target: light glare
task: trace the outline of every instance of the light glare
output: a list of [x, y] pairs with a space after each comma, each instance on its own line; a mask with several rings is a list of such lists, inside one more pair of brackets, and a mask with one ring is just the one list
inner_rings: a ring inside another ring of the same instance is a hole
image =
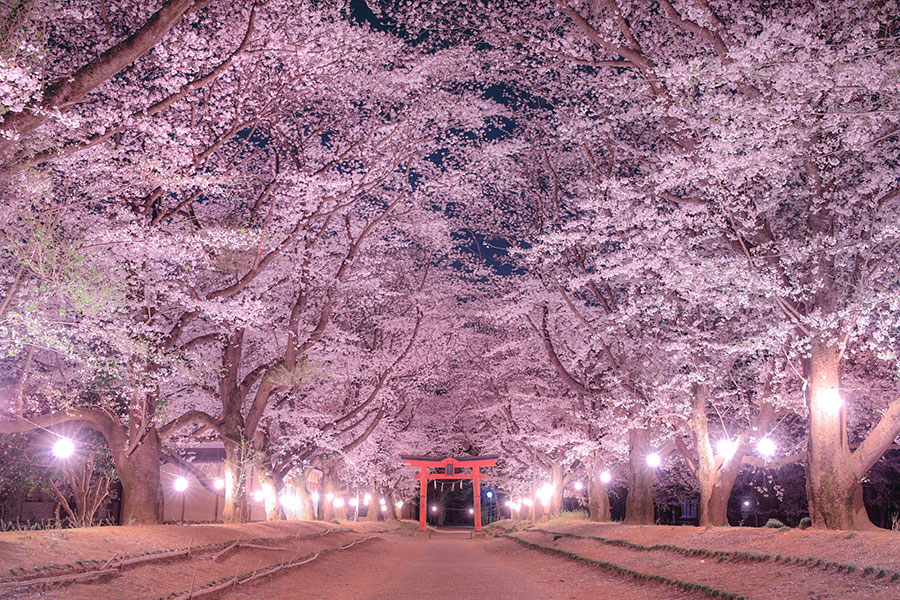
[[650, 467], [654, 468], [658, 467], [661, 463], [661, 456], [657, 453], [650, 453], [646, 458], [647, 463]]
[[574, 484], [574, 489], [578, 491], [580, 491], [583, 489], [583, 485], [581, 481], [576, 481]]
[[727, 438], [723, 438], [718, 441], [716, 445], [716, 450], [719, 455], [727, 459], [732, 457], [735, 453], [737, 448], [737, 443]]
[[75, 445], [69, 438], [61, 438], [52, 446], [52, 452], [56, 457], [64, 459], [69, 458], [75, 452]]
[[188, 487], [188, 480], [183, 476], [175, 479], [174, 484], [174, 489], [179, 492], [184, 492]]
[[224, 488], [225, 484], [224, 480], [220, 478], [214, 481], [214, 488], [218, 490], [220, 490]]
[[824, 411], [830, 414], [834, 414], [838, 413], [843, 405], [843, 401], [840, 395], [838, 388], [834, 387], [827, 387], [820, 395], [820, 405]]
[[771, 440], [767, 438], [763, 438], [757, 442], [757, 449], [760, 454], [765, 457], [773, 457], [776, 451], [776, 447], [775, 443]]
[[605, 471], [601, 473], [600, 478], [601, 482], [605, 484], [610, 482], [611, 480], [611, 474], [609, 471]]
[[340, 508], [344, 507], [345, 503], [344, 499], [339, 497], [338, 498], [334, 498], [333, 502], [333, 506], [336, 508]]

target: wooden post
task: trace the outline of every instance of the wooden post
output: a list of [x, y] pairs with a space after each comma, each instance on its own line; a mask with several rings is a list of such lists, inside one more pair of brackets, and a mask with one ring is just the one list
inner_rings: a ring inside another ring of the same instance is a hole
[[480, 480], [481, 478], [480, 467], [475, 466], [472, 473], [473, 487], [475, 527], [475, 531], [478, 532], [482, 531], [481, 497], [480, 496]]
[[427, 509], [427, 488], [428, 484], [427, 473], [427, 467], [423, 466], [420, 469], [420, 486], [419, 513], [420, 531], [426, 531]]

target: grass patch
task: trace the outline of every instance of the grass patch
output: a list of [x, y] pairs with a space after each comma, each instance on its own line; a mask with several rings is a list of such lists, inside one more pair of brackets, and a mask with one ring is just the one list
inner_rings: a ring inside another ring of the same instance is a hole
[[549, 525], [557, 525], [569, 523], [577, 521], [586, 521], [590, 518], [588, 512], [584, 511], [564, 511], [552, 518], [544, 524]]
[[[690, 548], [669, 544], [657, 544], [650, 546], [639, 544], [622, 539], [606, 538], [600, 536], [584, 535], [537, 528], [528, 528], [527, 531], [553, 535], [555, 540], [561, 537], [598, 541], [604, 544], [621, 547], [638, 551], [668, 551], [691, 557], [698, 557], [706, 559], [714, 559], [719, 563], [727, 561], [740, 562], [765, 562], [770, 561], [787, 565], [793, 564], [806, 567], [827, 569], [832, 568], [849, 573], [856, 573], [859, 569], [855, 563], [846, 564], [828, 561], [815, 557], [794, 557], [785, 555], [743, 551], [713, 550], [702, 548]], [[869, 575], [877, 572], [877, 567], [869, 566], [862, 571], [862, 575]], [[889, 580], [894, 581], [900, 578], [900, 573], [896, 573]], [[877, 575], [876, 578], [885, 578], [889, 572], [885, 571], [883, 575]], [[512, 529], [502, 529], [508, 533], [516, 530]]]

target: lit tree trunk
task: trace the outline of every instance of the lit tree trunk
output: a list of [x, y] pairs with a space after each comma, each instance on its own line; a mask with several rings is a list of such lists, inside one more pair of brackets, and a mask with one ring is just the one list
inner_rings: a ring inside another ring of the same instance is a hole
[[629, 455], [630, 467], [629, 486], [626, 501], [626, 513], [624, 523], [634, 525], [654, 524], [654, 504], [652, 494], [652, 486], [656, 478], [656, 470], [648, 466], [646, 460], [648, 433], [646, 429], [630, 429], [629, 434]]
[[[307, 482], [308, 472], [304, 467], [299, 475], [294, 478], [294, 486], [296, 489], [296, 495], [298, 500], [297, 517], [298, 519], [306, 521], [314, 520], [316, 517], [314, 510], [315, 506], [310, 497], [307, 487]], [[325, 501], [320, 497], [319, 502]]]
[[533, 524], [537, 521], [537, 511], [538, 507], [537, 492], [537, 486], [536, 463], [535, 452], [532, 448], [532, 479], [531, 494], [530, 519]]
[[331, 501], [328, 500], [328, 494], [334, 494], [335, 490], [334, 481], [329, 471], [327, 471], [323, 473], [323, 488], [325, 492], [320, 500], [322, 508], [322, 516], [323, 520], [329, 522], [335, 519], [335, 512]]
[[807, 403], [809, 414], [809, 429], [806, 473], [808, 503], [814, 526], [831, 529], [874, 529], [863, 504], [861, 480], [869, 468], [861, 472], [849, 448], [844, 407], [830, 411], [829, 395], [840, 389], [840, 353], [838, 349], [822, 340], [814, 339], [812, 343], [811, 354], [805, 365], [807, 384]]
[[562, 505], [563, 489], [565, 485], [565, 480], [563, 476], [563, 470], [560, 464], [554, 461], [551, 467], [551, 479], [552, 493], [547, 513], [548, 517], [557, 516], [562, 512]]
[[224, 476], [225, 484], [225, 497], [223, 511], [223, 522], [228, 523], [241, 523], [247, 521], [249, 509], [246, 496], [247, 478], [244, 451], [242, 444], [231, 441], [227, 439], [223, 439], [225, 451]]
[[160, 439], [155, 428], [150, 428], [143, 440], [129, 456], [123, 444], [112, 450], [112, 456], [123, 491], [121, 511], [121, 524], [126, 525], [141, 525], [156, 524], [161, 521], [160, 478], [160, 462], [161, 448]]
[[263, 499], [267, 521], [284, 520], [285, 516], [284, 510], [279, 501], [279, 494], [284, 485], [279, 485], [273, 472], [268, 468], [258, 464], [257, 472], [263, 494]]
[[[727, 510], [718, 515], [719, 507], [717, 501], [721, 499], [722, 493], [714, 494], [717, 478], [716, 457], [709, 436], [707, 410], [707, 396], [705, 388], [700, 385], [694, 385], [692, 397], [692, 409], [690, 423], [693, 435], [695, 448], [697, 452], [697, 465], [691, 465], [691, 459], [683, 445], [678, 446], [682, 449], [685, 459], [695, 473], [700, 493], [699, 516], [698, 520], [700, 526], [712, 525], [717, 526], [727, 525]], [[712, 516], [714, 496], [717, 498], [715, 511], [722, 521]], [[726, 510], [728, 497], [724, 501]]]
[[747, 444], [752, 433], [766, 431], [775, 418], [775, 410], [770, 402], [763, 400], [751, 427], [746, 428], [741, 435], [731, 441], [734, 445], [734, 453], [730, 456], [716, 456], [709, 434], [707, 413], [708, 393], [705, 385], [696, 385], [693, 391], [692, 408], [690, 424], [697, 453], [697, 463], [693, 465], [693, 460], [688, 450], [677, 437], [676, 442], [689, 466], [696, 476], [700, 493], [699, 516], [699, 525], [728, 526], [727, 508], [736, 479], [741, 469], [746, 452]]
[[380, 505], [378, 501], [379, 497], [377, 489], [373, 482], [370, 488], [371, 499], [367, 508], [367, 521], [378, 521], [379, 519]]
[[608, 491], [605, 484], [600, 480], [600, 476], [598, 472], [599, 459], [594, 458], [591, 463], [588, 472], [588, 496], [589, 520], [597, 522], [607, 522], [611, 520], [610, 505]]
[[385, 521], [394, 521], [398, 519], [397, 510], [394, 497], [392, 493], [385, 492], [383, 497], [385, 498], [387, 509], [385, 512]]

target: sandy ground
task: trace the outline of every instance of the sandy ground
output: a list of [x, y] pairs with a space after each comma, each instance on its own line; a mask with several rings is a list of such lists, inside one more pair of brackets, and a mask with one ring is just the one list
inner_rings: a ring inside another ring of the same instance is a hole
[[[184, 557], [127, 568], [100, 580], [53, 587], [0, 591], [0, 597], [80, 600], [153, 599], [191, 590], [221, 578], [259, 571], [319, 552], [318, 558], [307, 564], [217, 593], [214, 598], [253, 600], [282, 599], [374, 600], [498, 598], [555, 600], [560, 599], [664, 600], [704, 598], [698, 591], [686, 592], [661, 582], [641, 582], [568, 557], [528, 547], [513, 539], [485, 536], [470, 538], [468, 533], [418, 534], [410, 524], [361, 523], [339, 528], [325, 523], [280, 522], [233, 525], [123, 527], [41, 532], [0, 533], [0, 583], [27, 576], [21, 570], [52, 564], [60, 565], [53, 573], [83, 569], [76, 562], [91, 558], [107, 560], [115, 554], [129, 554], [250, 538], [269, 538], [261, 548], [238, 548], [213, 560], [217, 551], [203, 550]], [[501, 522], [516, 538], [650, 575], [678, 579], [761, 600], [799, 599], [810, 600], [900, 598], [900, 579], [890, 579], [900, 568], [900, 535], [889, 532], [861, 533], [751, 529], [703, 529], [683, 527], [631, 527], [568, 521], [537, 524], [549, 530], [625, 540], [646, 545], [663, 543], [714, 550], [737, 550], [819, 558], [857, 564], [857, 571], [827, 569], [799, 563], [721, 561], [662, 550], [641, 550], [527, 530], [526, 523]], [[863, 570], [868, 565], [886, 569], [880, 578]], [[505, 530], [492, 526], [491, 532], [501, 535]]]

